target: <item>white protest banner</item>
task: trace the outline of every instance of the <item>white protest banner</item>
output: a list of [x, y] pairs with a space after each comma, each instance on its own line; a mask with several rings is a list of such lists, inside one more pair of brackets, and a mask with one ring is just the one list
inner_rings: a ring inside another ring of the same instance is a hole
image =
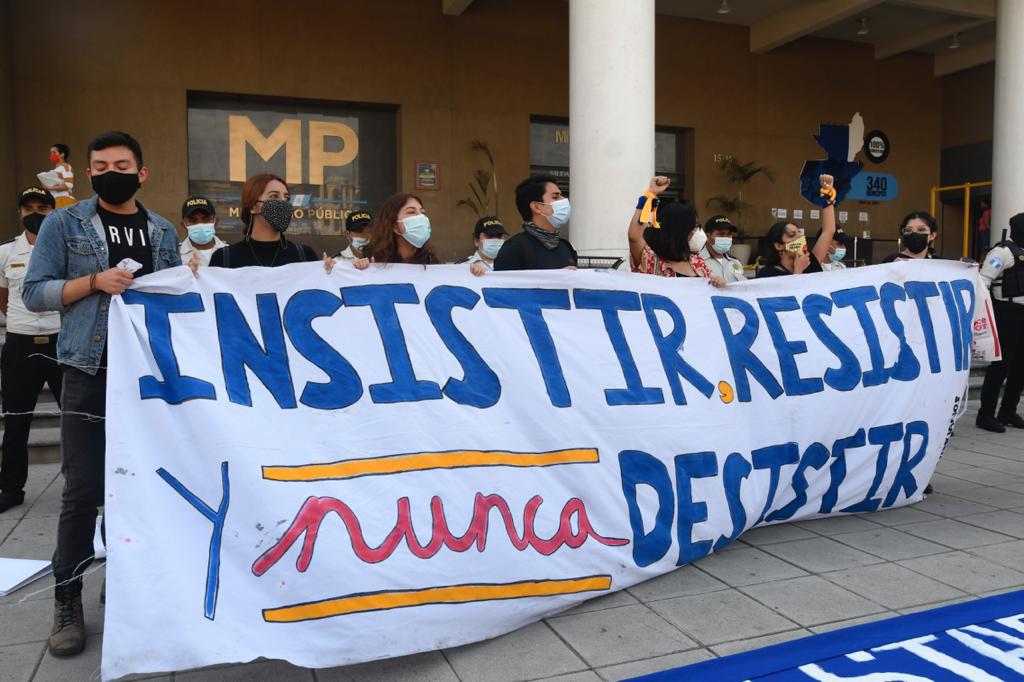
[[467, 643], [504, 633], [590, 598], [635, 584], [722, 548], [753, 526], [830, 514], [866, 512], [920, 500], [960, 408], [969, 369], [976, 271], [962, 263], [930, 260], [740, 283], [716, 291], [702, 279], [671, 279], [603, 271], [556, 271], [470, 275], [466, 266], [374, 266], [362, 273], [342, 264], [328, 275], [318, 263], [236, 270], [204, 269], [196, 280], [185, 267], [146, 276], [114, 302], [110, 316], [106, 480], [108, 584], [102, 670], [104, 679], [268, 657], [310, 667], [334, 666]]

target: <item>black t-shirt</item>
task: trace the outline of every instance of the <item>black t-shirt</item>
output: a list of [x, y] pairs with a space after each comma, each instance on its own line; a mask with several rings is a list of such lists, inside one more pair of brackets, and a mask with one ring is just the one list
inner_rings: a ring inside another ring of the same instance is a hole
[[[757, 273], [756, 278], [759, 278], [790, 275], [794, 274], [780, 265], [769, 265], [760, 269]], [[823, 271], [819, 261], [813, 253], [809, 253], [810, 261], [808, 267], [800, 274], [820, 272]]]
[[507, 240], [500, 250], [494, 264], [494, 271], [507, 271], [563, 268], [577, 265], [577, 255], [575, 250], [567, 240], [561, 238], [556, 248], [548, 249], [536, 238], [524, 231], [515, 235]]
[[[897, 252], [890, 255], [883, 259], [882, 263], [890, 263], [899, 261], [910, 260], [914, 259], [906, 255], [901, 252]], [[933, 254], [929, 253], [925, 257], [925, 259], [929, 259], [933, 258]]]
[[209, 265], [215, 267], [239, 268], [253, 266], [275, 267], [292, 263], [316, 261], [320, 260], [311, 247], [290, 241], [263, 242], [250, 239], [244, 239], [238, 243], [218, 249], [212, 256]]
[[136, 278], [153, 272], [153, 257], [148, 226], [148, 217], [145, 211], [140, 210], [132, 214], [122, 214], [112, 213], [97, 205], [97, 213], [103, 225], [109, 254], [109, 267], [116, 267], [124, 258], [130, 258], [141, 264], [142, 268], [133, 274]]

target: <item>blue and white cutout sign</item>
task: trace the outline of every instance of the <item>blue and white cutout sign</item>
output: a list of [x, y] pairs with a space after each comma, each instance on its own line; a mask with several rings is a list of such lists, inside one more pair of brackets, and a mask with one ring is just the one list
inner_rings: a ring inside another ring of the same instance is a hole
[[861, 171], [851, 179], [851, 188], [845, 199], [868, 201], [890, 201], [896, 199], [898, 195], [899, 185], [897, 178], [891, 173]]

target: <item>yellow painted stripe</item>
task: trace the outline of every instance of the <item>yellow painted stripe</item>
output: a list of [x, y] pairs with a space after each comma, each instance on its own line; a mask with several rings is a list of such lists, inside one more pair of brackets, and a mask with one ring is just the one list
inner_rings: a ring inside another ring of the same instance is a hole
[[577, 463], [595, 463], [599, 461], [598, 450], [590, 448], [581, 448], [539, 453], [521, 453], [501, 451], [463, 451], [418, 453], [342, 461], [330, 463], [293, 466], [263, 466], [263, 479], [281, 481], [308, 481], [349, 478], [370, 475], [390, 474], [423, 470], [491, 466], [533, 467]]
[[266, 622], [285, 623], [325, 618], [349, 614], [433, 604], [451, 604], [530, 597], [547, 596], [609, 590], [611, 586], [611, 576], [593, 576], [583, 578], [556, 580], [526, 581], [506, 584], [468, 584], [426, 588], [418, 590], [373, 593], [341, 597], [322, 601], [262, 610]]

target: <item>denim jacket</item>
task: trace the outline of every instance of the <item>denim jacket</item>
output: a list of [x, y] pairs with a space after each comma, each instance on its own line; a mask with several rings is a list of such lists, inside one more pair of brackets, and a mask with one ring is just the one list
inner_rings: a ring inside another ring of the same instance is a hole
[[[96, 374], [105, 348], [108, 326], [108, 312], [111, 296], [100, 290], [67, 306], [62, 305], [61, 296], [66, 281], [109, 269], [109, 257], [105, 232], [97, 211], [97, 198], [93, 197], [68, 207], [52, 211], [42, 223], [22, 288], [22, 296], [25, 307], [34, 312], [53, 310], [61, 311], [61, 327], [57, 347], [58, 360], [61, 364], [73, 366], [89, 374]], [[176, 232], [168, 221], [154, 213], [147, 212], [154, 271], [181, 265]]]

